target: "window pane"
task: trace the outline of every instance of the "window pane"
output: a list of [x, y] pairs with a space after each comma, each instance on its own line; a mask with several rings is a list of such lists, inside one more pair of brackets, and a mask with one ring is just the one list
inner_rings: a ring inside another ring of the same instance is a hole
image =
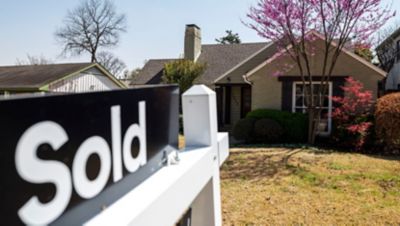
[[297, 96], [296, 98], [295, 107], [303, 107], [303, 102], [304, 98], [301, 96]]
[[314, 84], [313, 87], [313, 93], [315, 94], [319, 94], [320, 89], [321, 85], [319, 84]]
[[329, 110], [327, 109], [323, 109], [321, 112], [321, 119], [328, 119], [329, 114]]
[[296, 84], [296, 95], [303, 95], [303, 89], [301, 84]]
[[329, 99], [331, 99], [327, 96], [324, 96], [323, 99], [323, 106], [328, 107], [329, 107]]

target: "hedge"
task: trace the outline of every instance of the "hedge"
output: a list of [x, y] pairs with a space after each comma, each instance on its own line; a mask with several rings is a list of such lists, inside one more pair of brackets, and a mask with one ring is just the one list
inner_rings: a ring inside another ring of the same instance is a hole
[[378, 99], [376, 106], [375, 113], [375, 127], [376, 135], [381, 142], [385, 145], [387, 149], [392, 150], [400, 150], [400, 93], [393, 93], [384, 96]]
[[282, 135], [284, 134], [284, 130], [280, 124], [274, 120], [266, 118], [262, 119], [260, 119], [255, 122], [253, 131], [255, 139], [260, 142], [265, 143], [274, 143], [278, 142], [282, 140]]
[[292, 143], [299, 142], [303, 142], [307, 141], [307, 137], [308, 121], [307, 115], [302, 113], [293, 113], [284, 111], [267, 109], [260, 109], [249, 112], [245, 118], [264, 119], [270, 119], [274, 120], [280, 124], [283, 128], [284, 132], [282, 141]]
[[245, 119], [240, 119], [234, 126], [233, 131], [233, 135], [236, 140], [244, 141], [246, 142], [250, 142], [254, 141], [253, 136], [253, 132], [254, 124], [256, 120], [252, 118], [243, 118]]

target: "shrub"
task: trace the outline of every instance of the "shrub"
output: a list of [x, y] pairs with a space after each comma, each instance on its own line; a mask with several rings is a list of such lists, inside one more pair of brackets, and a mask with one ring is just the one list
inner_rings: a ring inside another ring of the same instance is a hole
[[376, 134], [379, 140], [384, 143], [388, 150], [400, 150], [400, 93], [393, 93], [384, 96], [378, 99], [375, 112]]
[[307, 115], [300, 113], [292, 113], [284, 111], [265, 109], [260, 109], [249, 112], [246, 117], [248, 118], [261, 119], [271, 119], [277, 122], [282, 126], [283, 130], [283, 141], [292, 143], [297, 142], [304, 142], [307, 140], [308, 120]]
[[182, 59], [177, 60], [164, 64], [164, 73], [162, 77], [163, 82], [167, 84], [171, 84], [178, 83], [181, 93], [183, 93], [190, 88], [193, 84], [194, 80], [204, 72], [206, 68], [206, 65], [202, 63], [198, 63], [188, 60]]
[[260, 119], [255, 122], [254, 127], [254, 135], [256, 140], [260, 142], [270, 143], [274, 143], [280, 141], [284, 132], [283, 128], [282, 127], [279, 123], [274, 120], [266, 118], [262, 119]]
[[338, 107], [333, 111], [332, 116], [334, 123], [334, 130], [332, 138], [337, 145], [341, 146], [354, 148], [358, 151], [362, 150], [371, 132], [372, 124], [371, 120], [372, 98], [372, 92], [368, 90], [364, 90], [362, 83], [350, 77], [346, 79], [347, 86], [341, 87], [344, 92], [344, 97], [331, 97], [334, 103], [338, 104]]
[[235, 125], [233, 129], [233, 135], [236, 140], [244, 141], [247, 142], [251, 142], [253, 139], [253, 132], [254, 124], [256, 120], [251, 118], [243, 118], [245, 119], [240, 119]]

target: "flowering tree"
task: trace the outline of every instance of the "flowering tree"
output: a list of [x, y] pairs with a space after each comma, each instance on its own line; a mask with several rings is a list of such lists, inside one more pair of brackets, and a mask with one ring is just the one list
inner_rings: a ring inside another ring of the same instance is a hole
[[[371, 42], [370, 38], [389, 18], [393, 17], [395, 13], [388, 8], [381, 8], [381, 4], [382, 0], [259, 0], [258, 4], [250, 8], [248, 16], [251, 20], [247, 25], [259, 33], [259, 35], [272, 41], [276, 44], [279, 49], [278, 54], [282, 56], [287, 56], [293, 60], [293, 64], [298, 68], [305, 91], [307, 111], [309, 119], [309, 126], [308, 139], [309, 143], [314, 143], [317, 130], [321, 115], [321, 110], [323, 102], [322, 98], [313, 98], [327, 93], [328, 83], [343, 48], [346, 48], [353, 43], [366, 45]], [[323, 63], [321, 71], [313, 72], [311, 65], [311, 59], [315, 52], [315, 45], [313, 44], [318, 38], [323, 40], [322, 50], [323, 56]], [[319, 78], [318, 81], [313, 81], [313, 74], [317, 73]], [[321, 84], [314, 87], [315, 82]], [[285, 73], [282, 70], [280, 74]]]
[[338, 107], [333, 111], [332, 116], [336, 126], [336, 130], [334, 136], [335, 140], [347, 146], [352, 146], [359, 150], [363, 147], [369, 132], [372, 125], [370, 121], [371, 112], [373, 103], [372, 98], [372, 92], [368, 90], [365, 90], [361, 82], [355, 80], [351, 77], [346, 79], [347, 86], [341, 87], [344, 92], [344, 97], [331, 97], [334, 103], [338, 104]]

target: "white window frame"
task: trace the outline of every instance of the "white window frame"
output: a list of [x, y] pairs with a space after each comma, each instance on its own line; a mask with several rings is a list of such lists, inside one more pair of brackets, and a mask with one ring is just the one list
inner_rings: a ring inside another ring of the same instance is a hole
[[[328, 103], [328, 131], [324, 132], [316, 132], [321, 136], [328, 136], [331, 134], [332, 126], [332, 82], [328, 82], [328, 96], [329, 94]], [[301, 81], [297, 81], [292, 83], [292, 112], [295, 113], [296, 111], [296, 85], [303, 85], [303, 82]], [[321, 82], [319, 81], [315, 81], [311, 83], [314, 84], [321, 84]], [[306, 85], [310, 83], [308, 82], [306, 82]]]

